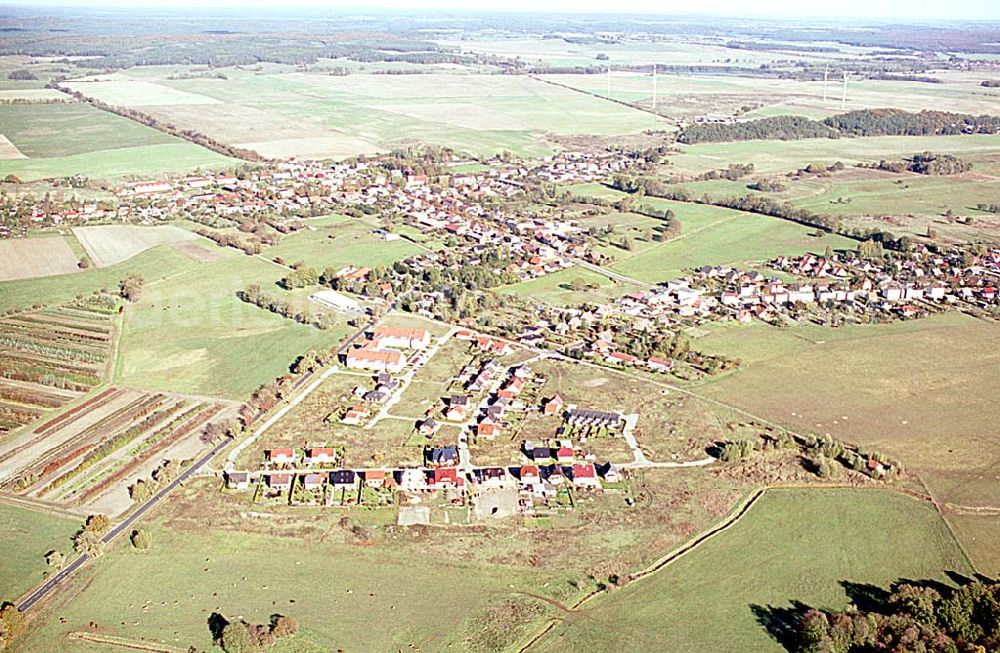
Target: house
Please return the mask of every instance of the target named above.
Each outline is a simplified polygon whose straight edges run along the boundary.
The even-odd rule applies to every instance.
[[[453,445],[430,449],[427,456],[428,461],[433,465],[442,466],[448,466],[455,465],[458,460],[458,452],[457,447]]]
[[[267,454],[267,458],[269,462],[276,465],[291,464],[295,464],[295,456],[293,448],[276,448],[268,451]]]
[[[673,365],[673,361],[656,357],[650,357],[647,361],[647,366],[652,370],[658,372],[671,372]]]
[[[427,489],[427,480],[425,474],[422,470],[414,468],[404,468],[399,473],[399,485],[403,490],[412,491],[423,490]]]
[[[511,345],[505,341],[498,339],[485,336],[480,336],[476,338],[476,345],[480,351],[486,352],[502,356],[511,353],[512,349]]]
[[[626,353],[614,351],[607,355],[606,362],[613,364],[634,365],[639,361],[635,356]]]
[[[268,481],[268,487],[275,490],[288,490],[291,488],[292,480],[292,476],[289,474],[272,474],[267,477]]]
[[[401,351],[391,349],[385,350],[362,348],[356,348],[349,351],[346,356],[346,365],[348,369],[360,369],[398,373],[405,367],[405,358]]]
[[[356,406],[347,410],[343,418],[340,420],[343,425],[361,425],[370,415],[368,409],[363,406]]]
[[[598,479],[594,464],[590,463],[577,463],[572,465],[571,471],[573,484],[578,487],[585,487],[589,488],[600,487],[600,483]]]
[[[449,406],[445,414],[445,419],[452,421],[462,421],[466,419],[467,412],[465,404],[459,404],[455,405],[449,405]]]
[[[225,472],[226,484],[229,489],[245,490],[249,487],[250,477],[249,472]]]
[[[564,403],[562,398],[558,394],[555,395],[546,402],[543,408],[543,414],[551,416],[558,416],[561,412]]]
[[[431,335],[426,329],[393,327],[389,326],[380,326],[373,330],[371,339],[384,347],[410,349],[424,349],[430,342]]]
[[[330,482],[334,490],[347,489],[352,489],[356,486],[357,480],[357,474],[352,470],[337,470],[329,473]]]
[[[464,479],[460,478],[457,467],[438,468],[433,470],[429,483],[434,489],[446,489],[459,487],[463,485]]]
[[[563,484],[566,480],[565,473],[561,465],[556,464],[540,467],[540,475],[545,481],[551,485],[556,486]]]
[[[539,478],[539,468],[535,465],[523,465],[520,469],[519,477],[522,484],[533,482],[537,482]]]
[[[539,446],[532,449],[530,453],[530,457],[536,464],[546,462],[551,459],[551,451],[549,447],[545,446]]]
[[[426,436],[433,436],[440,428],[440,424],[435,421],[432,417],[428,417],[419,423],[418,430],[420,433]]]
[[[330,447],[315,447],[307,450],[306,462],[313,464],[326,464],[336,462],[337,455],[335,449]]]
[[[562,463],[571,463],[574,458],[574,450],[570,447],[564,446],[560,446],[556,451],[556,458],[557,462]]]
[[[566,412],[566,419],[570,424],[584,426],[595,426],[601,428],[618,429],[622,423],[621,415],[617,413],[580,409],[573,408]]]
[[[477,436],[482,438],[491,439],[495,438],[499,430],[498,424],[488,419],[485,419],[477,425]]]
[[[303,477],[302,483],[304,490],[313,490],[322,488],[325,477],[323,474],[308,474]]]
[[[617,468],[614,464],[609,462],[605,466],[598,470],[600,474],[607,483],[617,483],[621,481],[621,477]]]
[[[384,470],[367,470],[363,472],[365,486],[377,489],[386,486],[387,474]]]
[[[484,487],[501,487],[505,485],[508,477],[506,470],[501,467],[491,467],[476,470],[475,475],[478,483]]]

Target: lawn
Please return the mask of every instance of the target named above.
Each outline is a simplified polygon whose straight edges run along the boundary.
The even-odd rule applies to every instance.
[[[126,312],[118,382],[144,388],[176,391],[238,399],[244,399],[258,386],[284,373],[295,358],[310,349],[328,349],[340,341],[349,330],[345,323],[324,331],[283,318],[238,299],[235,292],[251,284],[258,284],[270,294],[279,295],[283,292],[276,284],[286,271],[258,258],[229,254],[215,263],[191,264],[187,272],[156,283],[147,283],[140,302],[129,307]]]
[[[785,651],[759,622],[754,610],[787,607],[794,601],[829,609],[844,609],[849,603],[847,584],[886,586],[899,578],[947,580],[946,570],[968,574],[971,570],[945,526],[931,506],[903,496],[875,490],[775,490],[764,495],[737,524],[650,577],[595,600],[565,618],[533,651],[620,650],[709,651]]]
[[[45,560],[46,553],[54,549],[60,551],[68,558],[72,555],[72,537],[80,529],[82,521],[2,504],[0,508],[0,550],[3,556],[2,572],[0,576],[0,601],[11,601],[41,582],[44,573],[49,569]]]

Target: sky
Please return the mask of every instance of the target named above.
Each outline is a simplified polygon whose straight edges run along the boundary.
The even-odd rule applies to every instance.
[[[1000,0],[812,0],[644,0],[330,0],[7,0],[0,0],[0,5],[90,6],[159,8],[186,7],[252,8],[285,9],[294,7],[350,9],[459,10],[463,11],[478,10],[514,12],[692,14],[802,18],[817,17],[872,18],[907,21],[950,19],[957,20],[1000,20]]]

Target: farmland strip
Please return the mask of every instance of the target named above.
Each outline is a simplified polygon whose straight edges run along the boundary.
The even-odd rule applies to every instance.
[[[195,416],[170,435],[162,439],[158,445],[148,449],[133,459],[128,465],[98,484],[87,490],[80,498],[80,502],[85,502],[91,498],[104,492],[112,485],[122,480],[160,451],[165,449],[179,441],[198,428],[204,425],[213,417],[222,410],[222,406],[212,405],[211,407]]]
[[[49,430],[71,417],[76,416],[71,422],[78,418],[82,410],[93,409],[107,402],[113,395],[117,396],[125,391],[119,388],[111,387],[81,404],[61,414],[39,426],[34,432],[44,434]]]

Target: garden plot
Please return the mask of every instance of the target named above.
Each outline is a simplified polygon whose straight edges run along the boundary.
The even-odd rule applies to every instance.
[[[146,227],[130,225],[105,225],[101,226],[77,227],[72,230],[97,267],[106,267],[123,261],[151,248],[161,245],[187,242],[200,239],[197,235],[173,226],[158,226]]]
[[[62,236],[42,238],[21,238],[0,240],[0,281],[5,281],[49,276],[79,272],[78,260],[71,248]],[[0,158],[19,158],[4,156],[4,143],[10,143],[0,135]]]
[[[90,391],[100,384],[106,373],[115,334],[112,319],[118,300],[109,296],[95,295],[64,306],[16,315],[0,320],[0,434],[19,428],[40,418],[48,411],[58,408]]]

